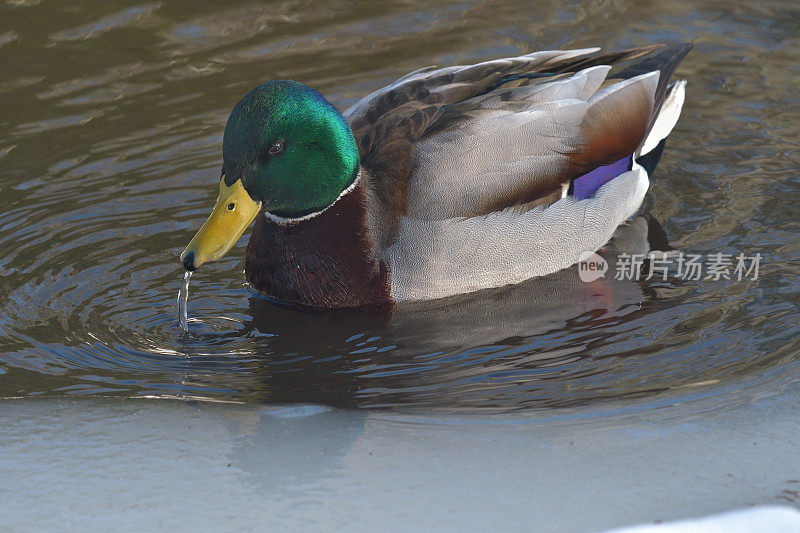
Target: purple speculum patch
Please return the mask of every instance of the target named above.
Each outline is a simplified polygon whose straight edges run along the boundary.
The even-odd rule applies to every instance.
[[[628,156],[618,161],[607,165],[601,166],[577,178],[573,182],[573,189],[572,194],[575,199],[580,200],[592,197],[602,185],[610,181],[614,178],[630,170],[632,162],[632,156]]]

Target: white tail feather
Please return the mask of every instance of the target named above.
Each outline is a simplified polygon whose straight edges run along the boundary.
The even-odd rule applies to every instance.
[[[665,99],[661,109],[645,141],[636,155],[636,157],[646,154],[653,150],[661,141],[667,137],[678,121],[685,98],[685,80],[680,80],[675,82]]]

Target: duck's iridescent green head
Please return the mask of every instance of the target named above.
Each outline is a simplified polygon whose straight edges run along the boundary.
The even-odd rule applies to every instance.
[[[270,81],[257,87],[236,104],[227,122],[223,142],[223,165],[219,196],[211,215],[180,256],[186,270],[194,270],[204,262],[217,260],[226,254],[262,209],[274,216],[289,219],[297,219],[322,211],[333,203],[356,179],[359,167],[359,153],[350,127],[338,111],[317,91],[294,81]]]
[[[270,81],[255,88],[236,104],[227,122],[223,143],[223,174],[228,187],[240,178],[246,191],[256,202],[263,202],[265,211],[281,217],[297,218],[322,210],[334,202],[341,192],[352,183],[358,170],[359,154],[351,129],[339,112],[317,91],[300,83],[289,81]]]

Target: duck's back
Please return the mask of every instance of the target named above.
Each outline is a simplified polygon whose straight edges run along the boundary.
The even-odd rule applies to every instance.
[[[605,243],[618,225],[638,209],[648,184],[646,172],[636,164],[637,157],[651,151],[673,126],[682,105],[683,84],[668,83],[670,76],[691,45],[645,47],[602,56],[596,49],[542,52],[461,67],[421,69],[362,99],[345,112],[360,149],[367,188],[373,194],[371,227],[391,272],[394,299],[436,297],[514,282],[562,268],[577,261],[581,251],[593,251]]]

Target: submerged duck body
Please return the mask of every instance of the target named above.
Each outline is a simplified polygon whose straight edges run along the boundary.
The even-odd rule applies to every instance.
[[[270,81],[256,88],[236,105],[225,128],[220,194],[211,216],[180,257],[188,271],[225,254],[255,218],[245,262],[246,277],[253,288],[277,300],[321,307],[348,307],[395,301],[438,298],[518,282],[565,268],[607,243],[615,229],[638,211],[649,185],[648,174],[656,164],[665,139],[677,121],[683,103],[685,82],[669,80],[691,45],[658,45],[603,55],[596,49],[542,52],[466,66],[420,69],[369,95],[341,114],[318,92],[294,81]]]

